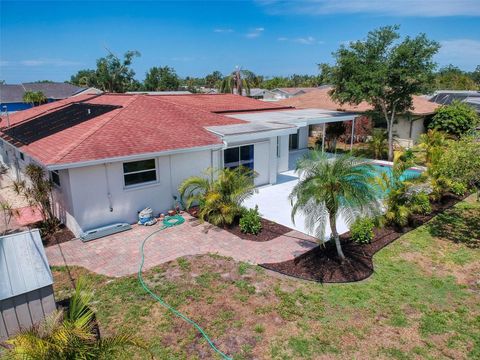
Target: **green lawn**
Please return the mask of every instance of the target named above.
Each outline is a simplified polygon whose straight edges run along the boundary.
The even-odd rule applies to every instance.
[[[375,273],[367,280],[359,283],[324,285],[286,279],[256,267],[217,256],[202,256],[183,258],[145,272],[145,278],[156,293],[203,326],[219,347],[237,359],[259,358],[264,359],[370,358],[403,359],[480,358],[480,253],[478,236],[480,229],[480,206],[471,199],[459,204],[453,213],[407,234],[377,254],[374,259]],[[115,279],[92,274],[83,269],[73,268],[71,272],[73,276],[86,275],[94,285],[97,300],[94,306],[103,333],[112,333],[126,328],[145,338],[158,359],[209,359],[215,357],[205,343],[191,327],[168,313],[141,289],[135,276]],[[56,299],[68,297],[70,283],[65,268],[54,268]],[[125,358],[142,358],[141,354],[125,354]],[[477,241],[469,241],[468,246],[464,242],[469,237],[464,234],[471,234]]]

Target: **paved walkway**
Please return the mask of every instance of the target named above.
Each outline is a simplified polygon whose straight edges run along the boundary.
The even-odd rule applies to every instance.
[[[213,253],[233,258],[238,261],[248,262],[254,264],[285,261],[293,258],[316,246],[313,239],[304,234],[294,230],[286,234],[267,242],[256,242],[243,240],[224,230],[213,227],[206,233],[206,225],[202,224],[187,214],[183,214],[187,222],[181,225],[163,230],[151,237],[145,246],[145,269],[150,268],[183,256]],[[137,273],[140,260],[139,248],[146,236],[159,229],[159,224],[151,227],[136,226],[131,230],[99,239],[84,243],[76,239],[72,241],[46,248],[46,252],[50,265],[78,265],[100,274],[116,277]]]

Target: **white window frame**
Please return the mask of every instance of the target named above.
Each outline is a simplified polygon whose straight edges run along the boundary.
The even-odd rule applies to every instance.
[[[157,158],[148,158],[146,159],[131,161],[122,162],[122,166],[123,179],[124,189],[131,189],[144,187],[159,183],[158,163]],[[128,175],[147,172],[153,172],[151,171],[155,171],[155,175],[156,179],[152,181],[148,181],[140,183],[135,184],[127,185],[125,181],[125,176]],[[125,172],[123,168],[124,163],[132,163],[144,161],[148,161],[149,160],[154,160],[154,165],[156,166],[152,169],[142,170],[129,172]]]

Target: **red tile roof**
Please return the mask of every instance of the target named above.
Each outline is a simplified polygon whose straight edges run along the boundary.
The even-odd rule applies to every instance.
[[[293,106],[297,108],[317,108],[336,111],[359,112],[364,112],[372,110],[372,106],[365,102],[363,102],[357,105],[351,104],[341,104],[333,100],[328,92],[332,89],[327,87],[326,87],[291,98],[278,101],[277,104],[288,106]],[[415,115],[426,115],[433,114],[439,105],[431,102],[420,96],[413,96],[413,108],[409,111]]]
[[[216,113],[231,113],[248,111],[277,110],[287,108],[291,108],[291,106],[278,104],[276,103],[260,101],[252,98],[230,94],[200,94],[198,95],[170,95],[162,96],[162,99],[179,105],[192,106],[208,111]]]
[[[285,107],[235,95],[186,95],[164,96],[111,94],[95,95],[83,95],[44,105],[10,115],[10,128],[6,128],[6,120],[2,118],[0,136],[16,146],[22,151],[46,165],[67,164],[134,155],[221,144],[221,139],[204,128],[208,126],[237,124],[246,122],[215,113],[228,111],[233,112],[251,110],[280,109]]]

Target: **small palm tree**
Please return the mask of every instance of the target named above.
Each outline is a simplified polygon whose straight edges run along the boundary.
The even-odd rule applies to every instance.
[[[239,95],[243,95],[243,90],[245,90],[245,93],[248,97],[250,94],[250,82],[248,76],[250,72],[246,70],[242,70],[237,66],[236,69],[229,75],[225,77],[222,81],[220,85],[219,91],[222,93],[235,93]]]
[[[386,193],[384,201],[386,209],[384,216],[388,223],[402,227],[408,224],[409,219],[413,212],[412,204],[409,203],[409,199],[406,194],[411,184],[411,179],[405,178],[404,174],[406,170],[413,166],[414,166],[414,154],[410,149],[404,152],[395,154],[392,170],[391,172],[384,172],[379,176],[376,179],[377,184],[383,193]]]
[[[83,279],[79,279],[74,293],[70,301],[70,307],[68,311],[55,311],[41,323],[28,330],[25,330],[6,342],[9,347],[6,358],[28,360],[41,360],[50,359],[54,360],[67,359],[83,359],[87,360],[112,358],[116,358],[128,347],[133,347],[148,350],[143,342],[130,334],[124,334],[97,339],[94,332],[93,323],[94,314],[89,306],[91,302],[93,293],[86,287]]]
[[[340,242],[336,224],[337,218],[340,214],[350,226],[359,215],[372,214],[377,212],[378,206],[375,188],[371,185],[374,169],[371,165],[351,156],[343,155],[330,159],[319,151],[312,151],[297,163],[297,169],[300,180],[291,193],[289,197],[292,203],[292,222],[297,212],[301,211],[306,217],[305,223],[308,231],[314,232],[316,237],[325,242],[325,231],[327,219],[329,220],[331,231],[331,238],[334,239],[338,255],[342,261],[345,259]]]
[[[419,147],[425,151],[425,161],[427,165],[431,164],[434,157],[440,156],[443,149],[446,145],[446,137],[444,133],[435,129],[429,129],[426,133],[421,135],[420,138]]]
[[[26,91],[23,96],[23,101],[27,103],[29,103],[33,106],[39,105],[46,102],[47,100],[44,94],[40,91]]]
[[[207,220],[214,225],[232,224],[237,217],[241,215],[243,209],[242,203],[256,191],[253,180],[254,173],[249,169],[241,166],[233,170],[227,168],[218,170],[211,169],[207,169],[204,176],[195,176],[188,178],[180,185],[179,190],[180,195],[187,209],[196,203],[199,207],[199,218],[204,221]]]
[[[373,155],[374,159],[381,159],[385,157],[388,152],[388,144],[387,133],[385,130],[377,128],[373,130],[371,137],[367,144],[369,152]]]

